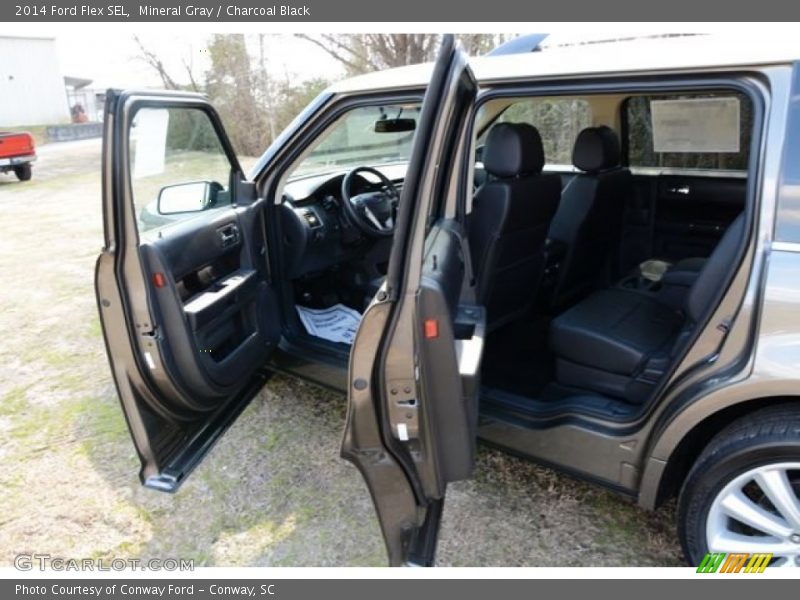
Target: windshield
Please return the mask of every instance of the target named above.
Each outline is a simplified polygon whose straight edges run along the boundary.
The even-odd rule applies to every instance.
[[[363,166],[376,166],[388,164],[408,162],[420,109],[420,104],[396,104],[378,106],[360,107],[349,111],[334,125],[324,133],[312,151],[301,161],[292,174],[291,178]]]

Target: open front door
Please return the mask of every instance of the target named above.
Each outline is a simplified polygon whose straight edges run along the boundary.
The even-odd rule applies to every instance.
[[[386,282],[363,316],[350,356],[347,418],[341,455],[357,466],[368,484],[383,532],[391,565],[432,565],[447,483],[470,477],[474,463],[480,363],[486,315],[482,307],[474,305],[467,245],[463,235],[464,194],[471,190],[459,172],[464,161],[466,120],[471,114],[477,88],[463,52],[455,47],[452,36],[445,37],[425,99],[403,190]]]
[[[278,303],[267,271],[263,200],[256,197],[255,186],[246,181],[216,112],[201,96],[193,94],[109,91],[106,104],[103,156],[103,210],[106,242],[96,266],[96,294],[107,350],[122,406],[142,465],[140,476],[146,486],[173,492],[265,382],[260,369],[279,337]]]

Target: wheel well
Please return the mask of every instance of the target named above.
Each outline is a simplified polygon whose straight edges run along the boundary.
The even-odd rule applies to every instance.
[[[757,410],[782,404],[800,408],[800,398],[794,397],[768,397],[754,399],[742,402],[713,413],[699,423],[686,434],[672,453],[660,481],[656,501],[656,507],[677,495],[691,467],[712,438],[734,421]]]

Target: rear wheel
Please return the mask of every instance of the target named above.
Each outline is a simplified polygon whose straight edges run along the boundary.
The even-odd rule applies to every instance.
[[[31,179],[32,175],[32,168],[30,163],[25,163],[25,164],[14,166],[14,172],[17,177],[20,181],[27,181]]]
[[[784,406],[758,411],[734,423],[715,437],[699,457],[684,483],[678,505],[678,527],[684,551],[690,564],[698,566],[707,552],[736,553],[773,553],[772,566],[800,567],[800,410],[795,406]]]

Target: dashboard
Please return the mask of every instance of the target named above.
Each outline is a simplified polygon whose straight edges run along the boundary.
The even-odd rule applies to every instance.
[[[347,218],[342,207],[342,181],[348,171],[342,170],[290,180],[285,186],[279,211],[285,262],[288,278],[292,279],[319,272],[341,263],[362,257],[377,242],[361,233]],[[378,189],[378,179],[358,174],[353,178],[352,191],[353,195]],[[379,170],[391,180],[400,192],[407,164],[380,166]]]

